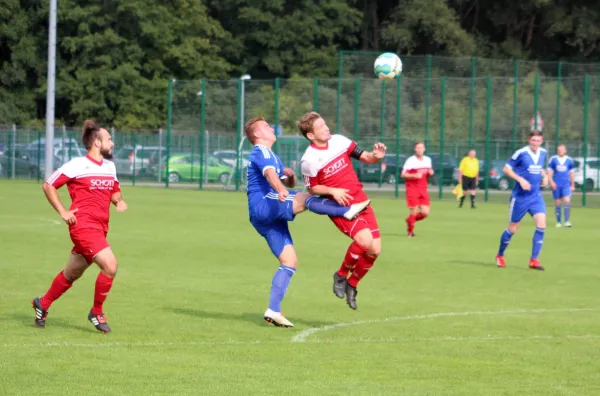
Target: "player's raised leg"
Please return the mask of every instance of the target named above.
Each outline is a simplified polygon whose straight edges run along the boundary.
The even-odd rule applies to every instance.
[[[347,206],[344,206],[332,200],[318,196],[305,193],[296,193],[294,199],[294,214],[307,210],[317,214],[335,217],[343,217],[349,220],[353,219],[366,209],[370,203],[370,200],[368,200]]]
[[[104,315],[103,305],[111,289],[117,272],[118,266],[117,260],[111,248],[107,247],[98,253],[93,260],[98,265],[101,270],[96,279],[94,297],[92,309],[88,315],[88,319],[100,332],[110,332],[111,329],[107,322],[105,314]]]
[[[39,327],[45,327],[48,311],[53,302],[62,296],[66,291],[70,289],[74,282],[82,276],[85,271],[89,266],[85,259],[80,254],[71,254],[65,269],[58,273],[47,292],[42,296],[34,299],[32,303],[35,313],[35,325]]]
[[[546,216],[545,212],[538,212],[533,215],[533,217],[536,227],[533,237],[532,244],[532,251],[531,258],[529,262],[529,268],[537,270],[544,270],[544,267],[540,263],[538,259],[543,245],[545,235],[546,221]]]

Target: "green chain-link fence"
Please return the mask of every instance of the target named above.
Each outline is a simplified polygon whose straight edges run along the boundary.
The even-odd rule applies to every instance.
[[[243,123],[253,116],[264,116],[280,133],[275,149],[285,163],[299,173],[300,158],[309,143],[297,132],[294,122],[305,112],[316,110],[326,119],[332,131],[348,136],[367,149],[378,140],[388,145],[388,155],[380,165],[354,164],[365,189],[375,196],[403,197],[403,186],[400,171],[416,140],[424,140],[437,172],[432,181],[432,194],[441,199],[455,199],[451,192],[456,183],[458,162],[470,148],[475,148],[481,161],[481,184],[486,200],[506,202],[511,183],[502,172],[503,164],[517,148],[526,144],[532,118],[545,133],[545,146],[551,155],[555,153],[557,144],[564,143],[577,164],[575,204],[600,207],[600,75],[550,77],[534,72],[501,77],[404,77],[388,83],[372,78],[207,81],[186,81],[172,80],[169,84],[169,104],[166,128],[149,133],[112,130],[115,142],[114,159],[119,177],[124,182],[157,186],[244,190],[247,159],[251,146],[242,136]],[[43,132],[7,127],[0,130],[0,177],[43,179],[45,145]],[[83,153],[79,131],[59,127],[55,133],[55,167]],[[532,116],[539,113],[541,121]]]

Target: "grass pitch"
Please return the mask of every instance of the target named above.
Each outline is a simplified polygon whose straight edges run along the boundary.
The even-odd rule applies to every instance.
[[[501,232],[506,226],[508,205],[481,204],[477,210],[457,209],[455,203],[432,201],[432,217],[417,224],[415,239],[406,239],[403,218],[407,216],[404,200],[376,199],[372,204],[380,223],[383,239],[383,254],[359,287],[358,311],[354,312],[332,294],[331,281],[349,243],[325,217],[303,212],[291,226],[300,261],[282,308],[295,329],[272,328],[262,320],[276,263],[263,240],[248,223],[245,195],[237,193],[123,187],[130,209],[124,214],[113,213],[109,238],[121,266],[105,308],[113,333],[98,334],[86,318],[92,303],[97,267],[93,267],[50,309],[46,329],[34,328],[30,299],[45,292],[56,273],[63,267],[72,246],[64,226],[35,183],[1,181],[0,186],[0,263],[0,395],[198,395],[399,395],[600,395],[600,290],[598,209],[573,209],[573,229],[555,229],[551,215],[541,259],[545,272],[527,270],[534,225],[527,217],[507,250],[507,269],[495,269],[494,259]]]

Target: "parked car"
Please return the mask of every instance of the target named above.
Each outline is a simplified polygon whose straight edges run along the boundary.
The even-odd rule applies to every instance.
[[[221,160],[230,166],[230,167],[235,168],[237,163],[237,152],[234,150],[222,150],[213,152],[213,156],[214,156]],[[247,168],[248,164],[249,157],[251,152],[245,150],[241,152],[242,156],[242,168]]]
[[[432,162],[432,166],[435,173],[430,179],[431,184],[438,185],[441,181],[443,185],[453,184],[455,171],[458,167],[457,159],[452,156],[448,154],[443,154],[443,159],[441,164],[443,168],[442,168],[440,173],[440,153],[426,153],[425,155],[429,156]]]
[[[54,155],[60,157],[58,154],[61,150],[68,153],[70,149],[72,154],[72,158],[75,157],[85,155],[85,150],[80,144],[78,140],[74,138],[53,137]],[[45,149],[46,141],[45,137],[32,142],[28,145],[28,149],[33,150],[39,150],[44,151]]]
[[[587,157],[585,163],[585,183],[586,191],[591,191],[595,188],[598,188],[599,175],[600,167],[600,159],[596,157]],[[583,168],[584,160],[582,156],[573,158],[575,169],[575,185],[578,187],[582,187],[584,183],[584,166]]]
[[[201,159],[199,155],[183,154],[175,154],[170,157],[169,162],[169,168],[168,179],[170,183],[176,183],[182,181],[192,181],[199,180]],[[209,156],[204,158],[205,162],[204,170],[207,181],[216,181],[222,183],[226,183],[231,175],[232,169],[229,165],[218,158],[214,156]],[[165,179],[167,175],[166,161],[162,166],[162,174]]]
[[[26,145],[17,144],[11,149],[6,150],[0,157],[1,177],[11,177],[13,173],[13,150],[14,152],[14,171],[15,177],[24,177],[33,178],[38,176],[38,163],[39,165],[39,173],[41,177],[44,177],[45,171],[45,151],[39,151],[37,148],[33,149]],[[58,169],[62,164],[61,160],[56,155],[53,159],[53,170]]]
[[[126,146],[117,151],[114,155],[113,158],[118,176],[133,176],[135,171],[135,176],[142,176],[156,172],[156,168],[158,164],[158,153],[160,152],[162,158],[166,158],[166,148],[155,146],[144,146],[139,145],[135,146]]]
[[[403,166],[407,158],[406,154],[397,156],[400,161],[396,162],[396,154],[386,154],[383,160],[376,164],[366,164],[356,160],[353,161],[354,168],[361,182],[381,183],[396,184],[396,174],[400,175]],[[400,178],[399,183],[404,183],[404,179]]]
[[[489,166],[488,172],[489,178],[489,188],[505,191],[513,188],[515,182],[504,173],[503,169],[507,162],[506,160],[491,160]],[[479,160],[479,177],[478,188],[485,189],[485,160]],[[454,184],[458,184],[458,169],[456,169],[453,178]]]

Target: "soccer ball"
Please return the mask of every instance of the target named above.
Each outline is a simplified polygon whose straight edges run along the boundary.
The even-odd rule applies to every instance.
[[[376,58],[374,65],[374,72],[377,77],[382,80],[388,81],[396,79],[400,75],[402,71],[402,62],[396,54],[392,53],[383,53]]]

